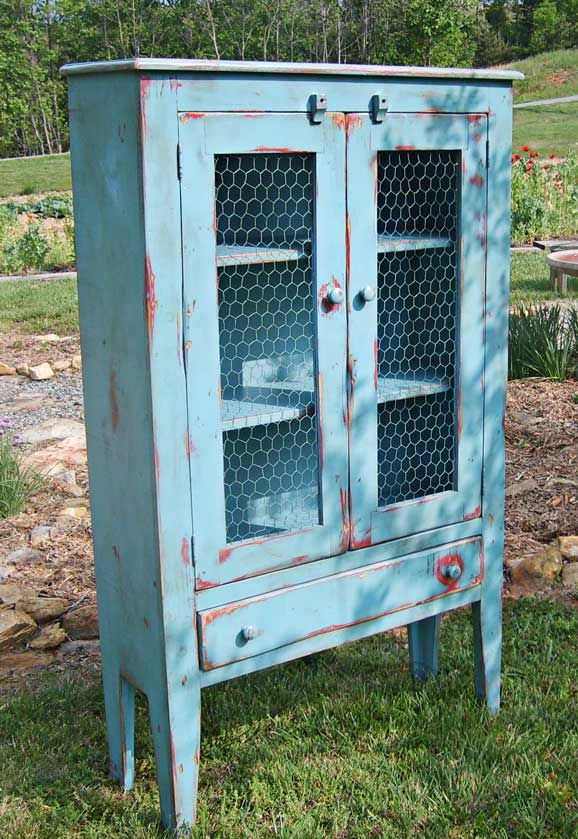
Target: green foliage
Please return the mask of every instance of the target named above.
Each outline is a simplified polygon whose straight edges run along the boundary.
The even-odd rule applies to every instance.
[[[0,520],[16,515],[22,511],[29,498],[40,490],[44,484],[42,477],[34,470],[23,463],[22,457],[14,448],[10,439],[6,436],[0,436]]]
[[[529,146],[523,146],[513,158],[512,181],[512,238],[515,243],[522,243],[538,237],[561,237],[575,235],[578,230],[578,152],[571,152],[566,159],[555,164],[547,159],[541,159],[537,152],[532,152]]]
[[[47,238],[40,231],[38,225],[31,225],[20,235],[16,235],[4,245],[1,265],[3,265],[5,273],[12,273],[25,272],[43,267],[47,255],[50,249],[50,245]]]
[[[563,381],[575,374],[578,361],[578,314],[576,309],[564,309],[558,305],[550,306],[528,306],[520,305],[510,312],[509,323],[509,366],[508,373],[510,379],[521,379],[537,377],[558,381]]]

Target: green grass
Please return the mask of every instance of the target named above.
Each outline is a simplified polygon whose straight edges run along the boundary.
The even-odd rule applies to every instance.
[[[544,253],[513,253],[511,259],[511,294],[510,299],[511,303],[528,303],[541,300],[552,300],[564,298],[578,299],[578,278],[570,278],[568,283],[569,289],[567,296],[553,290],[550,283],[549,268],[546,264]]]
[[[442,664],[439,678],[423,686],[411,684],[404,645],[389,634],[323,654],[310,662],[300,661],[204,691],[199,816],[193,837],[217,839],[349,839],[425,837],[429,839],[565,839],[578,836],[578,611],[541,600],[529,600],[506,605],[502,712],[495,720],[473,699],[470,618],[466,611],[445,620],[442,631]],[[137,781],[135,791],[125,796],[107,779],[104,720],[100,686],[80,678],[67,680],[60,675],[4,699],[0,709],[0,835],[5,839],[150,839],[164,835],[158,825],[153,754],[143,702],[137,715]]]
[[[20,281],[0,283],[0,330],[37,334],[53,332],[63,335],[78,332],[78,319],[76,281],[71,279],[60,279],[52,281]]]
[[[50,155],[27,158],[17,158],[0,160],[0,196],[71,190],[70,154],[64,154]]]
[[[533,101],[537,99],[554,98],[578,94],[578,48],[558,50],[542,53],[510,64],[506,67],[524,72],[525,80],[516,82],[514,86],[514,94],[515,102]]]
[[[547,105],[524,109],[514,110],[513,139],[513,150],[518,152],[521,146],[528,145],[540,153],[545,155],[552,153],[565,158],[570,148],[578,149],[578,100],[577,102],[555,105]]]

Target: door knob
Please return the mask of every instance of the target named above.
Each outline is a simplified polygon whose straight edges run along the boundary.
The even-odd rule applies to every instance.
[[[344,296],[343,290],[336,286],[329,286],[326,293],[326,299],[330,304],[334,305],[339,304],[343,302]]]
[[[370,302],[375,298],[376,292],[374,286],[368,285],[360,290],[359,294],[361,298],[364,302]]]
[[[241,631],[241,635],[244,641],[250,641],[256,638],[257,634],[256,627],[249,625],[242,627]]]
[[[462,569],[458,563],[454,563],[444,566],[442,570],[443,576],[449,579],[456,580],[460,577],[462,573]]]

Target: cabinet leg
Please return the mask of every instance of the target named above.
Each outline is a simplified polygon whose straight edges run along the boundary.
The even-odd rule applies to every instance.
[[[439,635],[441,616],[436,615],[408,625],[408,635],[411,673],[414,677],[420,680],[425,680],[437,675],[439,655]]]
[[[501,660],[502,631],[501,622],[501,605],[498,599],[486,602],[482,600],[472,604],[475,668],[475,687],[477,696],[486,703],[491,713],[496,714],[500,706],[500,682]]]
[[[134,740],[135,694],[134,687],[113,668],[112,673],[103,663],[103,674],[105,705],[108,733],[109,755],[109,767],[111,776],[127,791],[132,788],[134,780]]]
[[[183,690],[177,701],[169,694],[168,704],[164,695],[156,698],[149,697],[149,704],[152,734],[154,743],[162,819],[165,826],[171,830],[194,824],[196,816],[197,788],[200,751],[200,687],[193,689]],[[188,698],[188,702],[182,700]]]

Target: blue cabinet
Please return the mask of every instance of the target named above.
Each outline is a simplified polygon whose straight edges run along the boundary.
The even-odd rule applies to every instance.
[[[440,614],[463,605],[472,605],[477,692],[495,713],[499,704],[503,522],[503,435],[508,297],[511,87],[513,72],[140,59],[68,66],[81,329],[95,556],[111,772],[127,789],[133,782],[134,691],[148,696],[164,823],[171,826],[194,822],[200,747],[201,688],[391,628],[408,624],[411,672],[420,680],[436,674]]]

